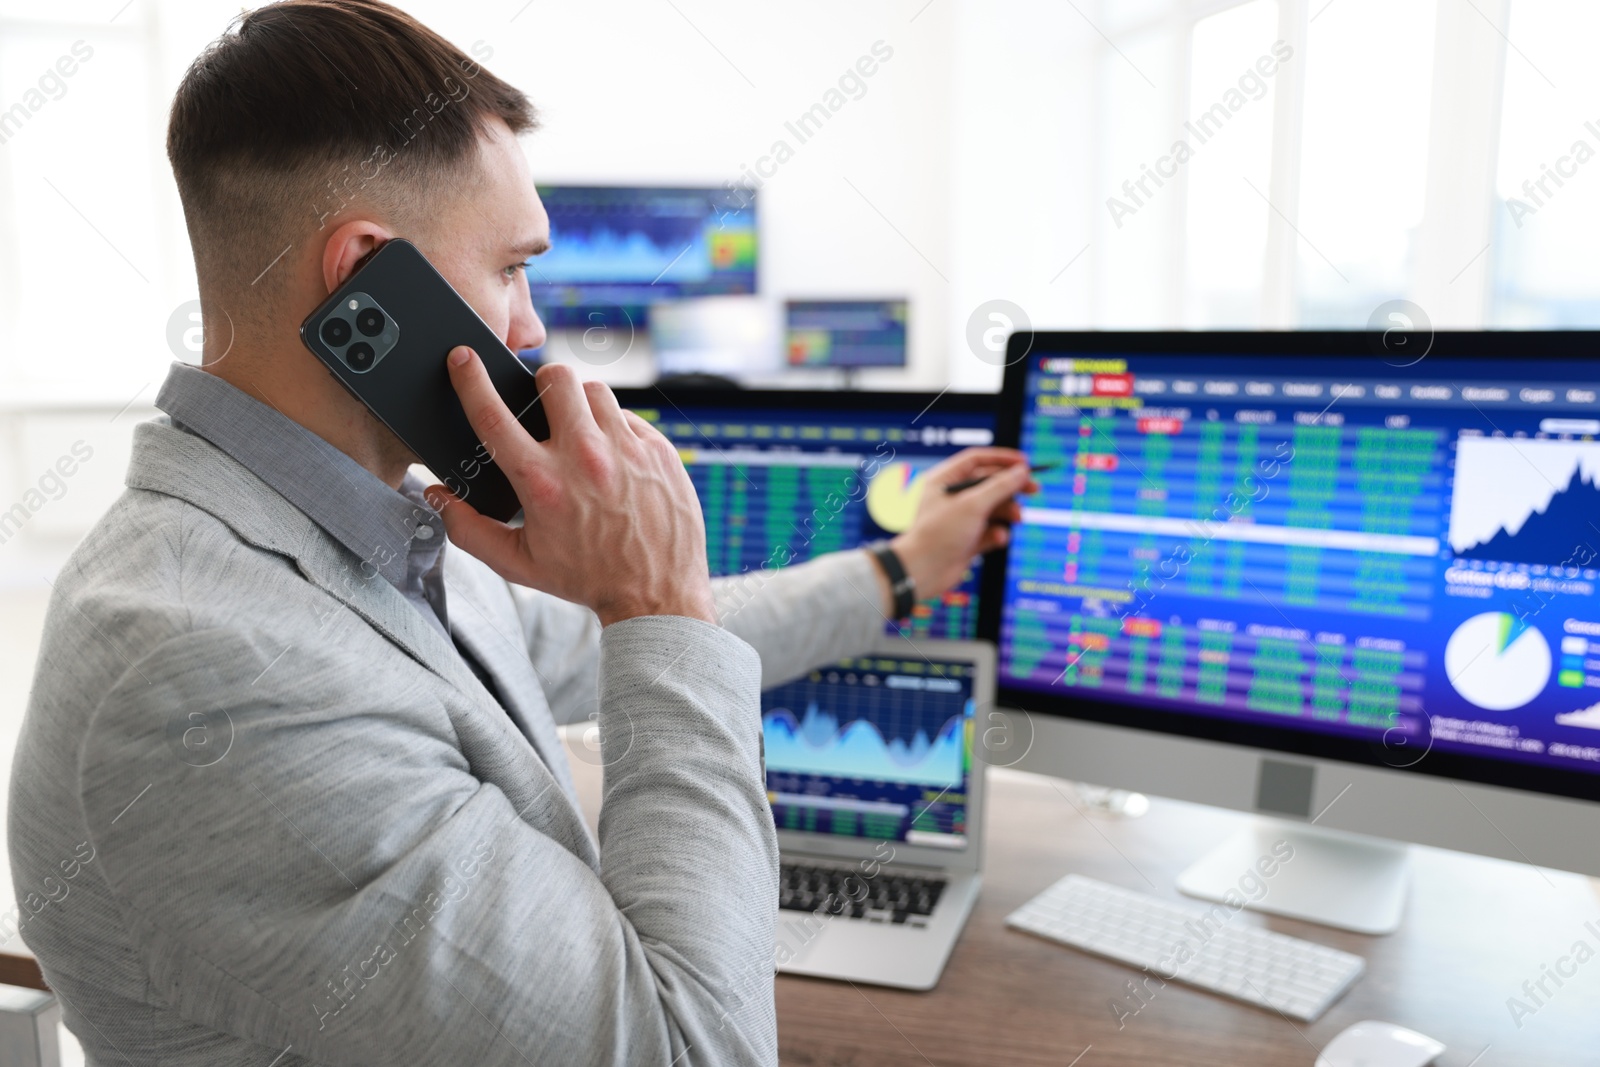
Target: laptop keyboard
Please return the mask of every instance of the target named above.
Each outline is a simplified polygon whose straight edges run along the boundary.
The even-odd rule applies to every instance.
[[[945,879],[909,876],[880,869],[874,878],[854,868],[815,865],[785,861],[780,864],[779,909],[804,911],[874,921],[925,926],[946,884]]]

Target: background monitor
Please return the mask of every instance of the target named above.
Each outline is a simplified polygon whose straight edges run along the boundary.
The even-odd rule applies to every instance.
[[[808,300],[787,302],[785,320],[786,351],[789,365],[796,367],[858,368],[863,367],[902,367],[907,363],[907,301],[903,299],[888,300]]]
[[[754,191],[706,187],[541,186],[537,187],[550,218],[551,249],[528,263],[526,271],[534,307],[550,329],[625,325],[646,326],[651,304],[682,297],[755,293],[757,289],[757,220]]]
[[[921,471],[968,446],[993,443],[995,420],[993,395],[898,393],[841,393],[783,390],[670,390],[647,388],[616,390],[620,403],[651,421],[679,447],[699,496],[705,518],[710,570],[716,576],[756,570],[890,537],[908,527],[922,493]],[[887,629],[907,636],[970,637],[976,628],[977,563],[956,588],[940,599],[918,603],[910,620]]]
[[[1370,335],[1353,333],[1016,334],[1002,396],[999,444],[1019,444],[1035,463],[1057,463],[986,579],[981,633],[999,643],[999,701],[1024,711],[1037,734],[1024,764],[1112,785],[1305,819],[1330,827],[1600,873],[1600,858],[1589,845],[1600,787],[1600,370],[1600,339],[1583,333],[1442,334],[1413,340],[1404,358]]]
[[[779,335],[776,309],[772,303],[758,296],[716,296],[657,303],[651,310],[649,331],[658,374],[662,376],[693,373],[719,374],[735,380],[776,372],[780,367],[778,356]]]

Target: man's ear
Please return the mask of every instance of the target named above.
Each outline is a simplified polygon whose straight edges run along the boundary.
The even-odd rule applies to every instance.
[[[383,246],[393,235],[381,225],[375,222],[357,219],[341,225],[328,238],[323,249],[322,264],[326,289],[330,294],[347,281],[370,254]]]

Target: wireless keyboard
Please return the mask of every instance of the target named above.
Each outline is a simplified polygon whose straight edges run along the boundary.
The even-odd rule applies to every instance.
[[[1141,969],[1163,980],[1174,980],[1279,1012],[1301,1021],[1314,1021],[1362,974],[1365,964],[1361,957],[1244,924],[1228,905],[1189,905],[1170,902],[1072,874],[1041,893],[1006,918],[1009,926]],[[1187,945],[1191,956],[1179,963],[1180,945]]]

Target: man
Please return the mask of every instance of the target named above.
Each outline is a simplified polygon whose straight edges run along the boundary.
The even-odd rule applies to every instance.
[[[527,517],[519,529],[490,520],[407,474],[415,457],[302,348],[297,324],[388,238],[411,238],[513,350],[543,343],[520,266],[547,245],[548,226],[516,137],[536,125],[528,100],[406,15],[371,0],[294,0],[256,10],[194,62],[173,102],[168,146],[194,249],[206,330],[203,369],[175,365],[157,399],[167,416],[138,427],[124,495],[82,543],[56,584],[13,776],[10,843],[23,932],[93,1064],[775,1064],[772,968],[777,855],[760,758],[759,688],[860,649],[880,630],[892,596],[885,571],[867,551],[840,553],[738,585],[708,580],[702,517],[685,470],[663,436],[563,367],[538,373],[553,435],[535,444],[499,402],[474,352],[452,351],[449,372],[474,426],[514,482]],[[934,483],[988,476],[962,493],[929,492],[915,524],[890,547],[924,596],[950,588],[976,553],[1001,545],[1029,475],[1015,452],[985,449],[957,456],[927,475]],[[554,727],[597,710],[606,769],[598,843],[584,827]]]

